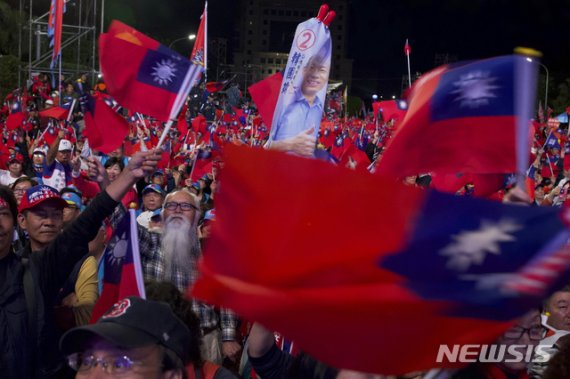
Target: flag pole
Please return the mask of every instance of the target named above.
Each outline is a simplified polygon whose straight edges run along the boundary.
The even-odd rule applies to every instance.
[[[190,180],[192,181],[192,177],[195,167],[197,161],[197,157],[199,153],[200,149],[198,148],[194,158],[193,161],[193,163],[191,171],[189,175]],[[194,150],[196,150],[195,147]]]
[[[408,53],[407,58],[408,74],[409,89],[411,86],[411,76],[410,61],[410,57]]]
[[[550,159],[550,157],[548,153],[545,153],[547,159],[548,165],[549,163],[549,168],[551,172],[551,175],[554,176],[554,173]]]
[[[159,141],[155,149],[159,149],[166,138],[167,135],[173,123],[173,120],[168,120],[166,124],[165,125],[163,132]]]
[[[207,55],[208,49],[208,15],[207,8],[208,4],[207,0],[205,2],[204,17],[205,15],[204,34],[204,75],[205,83],[207,83],[207,61],[208,53]]]
[[[59,98],[59,102],[58,100],[60,107],[62,104],[62,94],[63,90],[64,89],[60,88],[61,84],[62,68],[62,54],[60,49],[59,58],[59,70],[58,74],[59,74],[57,86],[58,90]]]
[[[410,59],[411,47],[410,47],[408,39],[406,37],[406,40],[404,48],[404,52],[407,58],[408,76],[408,83],[409,89],[411,86],[411,78]]]
[[[48,124],[44,130],[41,134],[36,140],[38,141],[42,140],[45,134],[49,128],[50,126],[49,121]],[[53,126],[53,123],[52,124]]]
[[[516,126],[516,151],[517,185],[522,191],[526,193],[526,164],[528,164],[528,154],[529,138],[528,133],[531,116],[531,110],[536,97],[536,86],[539,60],[543,53],[530,48],[518,47],[514,51],[519,57],[515,61],[515,81],[520,88],[516,91],[514,101],[515,109],[517,117]]]
[[[76,99],[74,98],[70,107],[66,122],[70,122],[72,116],[73,110],[75,106],[76,102]],[[61,75],[61,70],[60,73]]]

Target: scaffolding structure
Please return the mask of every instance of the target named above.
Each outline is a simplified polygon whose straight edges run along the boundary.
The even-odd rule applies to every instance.
[[[61,48],[62,73],[66,78],[78,76],[86,72],[93,84],[99,73],[97,69],[97,41],[98,31],[103,30],[104,0],[100,0],[99,7],[98,0],[65,0],[66,11],[63,17]],[[49,1],[43,0],[19,0],[19,11],[21,19],[25,18],[24,7],[28,15],[27,21],[20,30],[18,38],[18,55],[20,63],[18,82],[20,88],[24,79],[29,86],[34,73],[48,73],[58,78],[59,68],[50,69],[52,53],[47,34],[47,29],[49,14]],[[98,6],[100,11],[100,29],[97,28],[98,19]],[[27,39],[27,60],[24,52]]]

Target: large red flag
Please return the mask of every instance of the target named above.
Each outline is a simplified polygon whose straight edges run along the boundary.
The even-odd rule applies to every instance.
[[[283,78],[281,72],[279,72],[270,76],[265,79],[254,84],[249,87],[248,90],[253,100],[257,107],[261,117],[268,130],[271,128],[273,118]]]
[[[68,116],[69,112],[69,109],[62,108],[62,107],[55,106],[41,111],[39,113],[40,118],[41,117],[48,118],[52,118],[60,120],[66,120]]]
[[[463,62],[440,67],[424,75],[417,81],[409,99],[409,109],[397,132],[390,141],[380,161],[376,172],[394,175],[413,175],[424,172],[453,173],[461,172],[486,173],[517,172],[524,173],[528,164],[528,126],[534,97],[537,72],[534,61],[521,55],[512,55],[471,62]]]
[[[212,172],[213,164],[213,157],[211,152],[206,150],[198,150],[193,166],[190,178],[193,183],[205,175]]]
[[[187,115],[187,109],[188,109],[186,104],[185,103],[178,117],[177,124],[177,128],[180,133],[181,136],[186,136],[186,135],[188,131],[188,125],[186,117]]]
[[[393,180],[341,168],[316,160],[310,160],[268,150],[227,146],[221,191],[216,198],[217,218],[200,267],[202,274],[191,293],[209,303],[230,308],[248,320],[255,320],[293,339],[301,349],[333,366],[386,374],[399,374],[434,367],[440,344],[477,344],[491,342],[528,309],[538,306],[558,280],[567,281],[562,275],[570,264],[570,251],[557,251],[570,235],[565,221],[569,215],[564,210],[551,207],[523,207],[405,187]],[[549,266],[556,258],[558,265]]]
[[[26,119],[26,115],[22,112],[21,111],[19,112],[12,113],[7,117],[5,125],[8,131],[12,131],[21,128],[23,124]]]
[[[403,100],[388,100],[386,101],[380,101],[372,103],[373,112],[375,117],[381,116],[384,121],[386,122],[392,119],[399,121],[403,120],[406,114],[407,108],[407,102]]]

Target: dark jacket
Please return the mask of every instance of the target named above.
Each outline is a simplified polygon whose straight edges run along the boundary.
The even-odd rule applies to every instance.
[[[54,323],[54,306],[57,295],[77,262],[88,253],[88,244],[96,235],[105,217],[111,214],[117,203],[103,191],[90,204],[73,223],[68,226],[53,242],[40,251],[31,253],[29,243],[20,254],[11,253],[0,262],[0,378],[34,378],[38,379],[51,378],[65,365],[58,348],[59,332]],[[32,275],[35,316],[29,320],[28,309],[24,287],[25,260],[28,256],[28,266]]]

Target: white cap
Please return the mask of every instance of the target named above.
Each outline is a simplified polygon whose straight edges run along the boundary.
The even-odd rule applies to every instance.
[[[72,144],[69,140],[63,139],[62,139],[59,144],[58,151],[64,151],[68,150],[71,151],[72,149]]]
[[[48,105],[53,105],[54,103],[52,99],[49,99],[45,101],[45,104]]]
[[[37,147],[33,150],[33,154],[41,154],[46,155],[47,152],[45,148]]]

